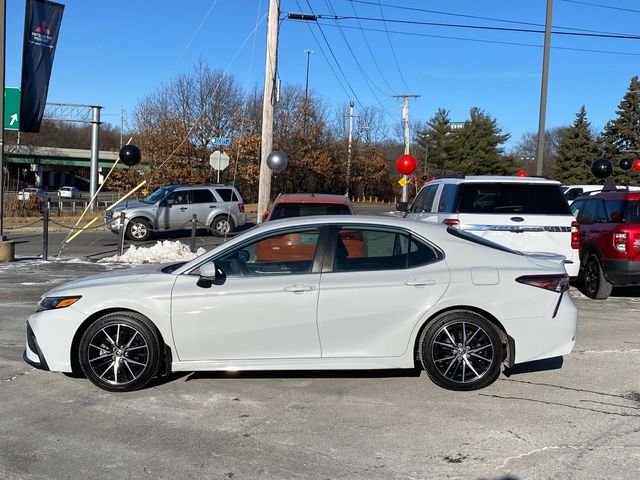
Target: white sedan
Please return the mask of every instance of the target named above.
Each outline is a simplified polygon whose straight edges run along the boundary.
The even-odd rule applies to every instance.
[[[60,198],[64,198],[77,199],[81,198],[81,194],[79,190],[75,187],[69,186],[62,186],[58,191],[58,195]]]
[[[577,311],[568,293],[569,284],[562,257],[551,254],[522,254],[453,228],[388,217],[330,216],[295,218],[264,223],[188,263],[139,267],[80,279],[51,290],[42,299],[38,311],[28,319],[25,360],[36,367],[56,371],[82,373],[97,386],[110,391],[126,391],[141,388],[157,375],[169,371],[312,370],[412,368],[421,365],[436,384],[447,389],[468,390],[483,388],[497,379],[502,363],[508,365],[569,354],[575,343]]]

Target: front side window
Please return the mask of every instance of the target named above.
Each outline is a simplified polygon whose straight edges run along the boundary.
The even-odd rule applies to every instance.
[[[214,260],[216,267],[228,277],[251,277],[281,275],[306,274],[312,272],[313,263],[319,239],[319,229],[305,229],[283,233],[275,233],[235,249]]]
[[[436,249],[411,236],[411,233],[389,230],[377,230],[366,227],[352,226],[345,226],[339,230],[335,240],[334,267],[334,272],[386,270],[403,269],[424,265],[440,259],[440,254]]]
[[[175,191],[166,197],[164,201],[165,205],[182,205],[188,203],[188,190],[181,191]]]

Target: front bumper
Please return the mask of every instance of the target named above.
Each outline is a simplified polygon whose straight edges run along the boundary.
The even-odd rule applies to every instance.
[[[30,365],[36,368],[44,370],[49,370],[49,368],[45,357],[38,345],[36,338],[28,322],[27,321],[26,347],[23,356],[23,360]]]
[[[602,265],[603,271],[606,277],[614,286],[633,285],[640,285],[640,262],[627,260],[622,260],[602,259]]]

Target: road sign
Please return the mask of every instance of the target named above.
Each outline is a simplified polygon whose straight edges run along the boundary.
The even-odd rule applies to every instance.
[[[231,144],[230,138],[226,137],[215,137],[209,142],[213,145],[218,145],[227,146]]]
[[[14,87],[6,87],[4,94],[4,129],[11,130],[19,130],[20,100],[20,88]]]
[[[398,183],[403,187],[408,183],[405,177],[403,176],[399,181],[398,179]]]
[[[227,168],[229,164],[229,157],[225,152],[215,151],[210,155],[210,159],[209,163],[214,169],[219,171],[223,170]]]

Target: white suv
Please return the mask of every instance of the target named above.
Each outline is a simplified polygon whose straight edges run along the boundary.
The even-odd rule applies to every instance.
[[[397,210],[406,212],[405,217],[435,223],[440,223],[459,228],[515,250],[528,253],[547,252],[564,256],[566,270],[570,277],[577,277],[580,265],[579,254],[579,235],[578,226],[560,189],[560,182],[537,177],[475,176],[454,175],[437,178],[424,186],[409,207],[404,203],[398,204]]]

